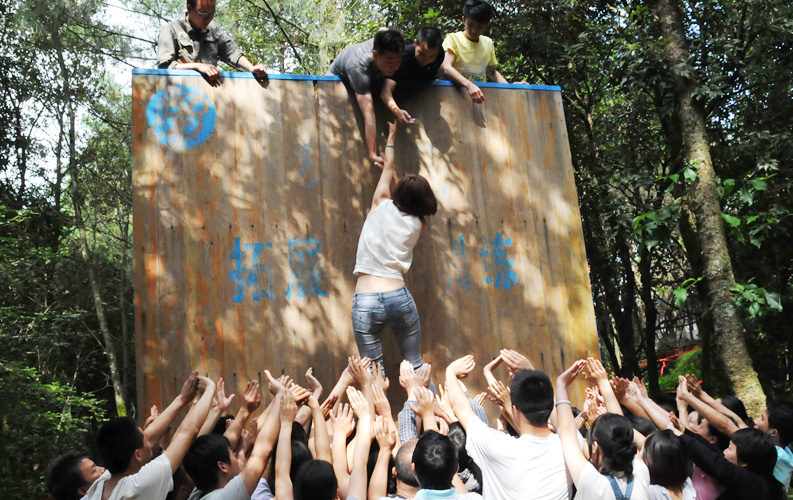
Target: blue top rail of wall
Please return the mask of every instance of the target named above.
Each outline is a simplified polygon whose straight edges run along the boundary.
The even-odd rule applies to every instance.
[[[552,85],[512,84],[508,84],[489,82],[477,82],[477,85],[483,88],[517,89],[530,90],[540,90],[561,92],[561,87]],[[267,76],[271,80],[286,80],[324,82],[337,82],[341,81],[340,77],[329,75],[272,74]],[[137,75],[179,76],[188,77],[201,77],[201,74],[196,71],[190,70],[179,70],[134,68],[132,74]],[[253,73],[248,72],[222,72],[222,77],[232,79],[254,79]],[[453,82],[446,80],[436,80],[430,85],[437,86],[454,86]],[[401,84],[414,85],[427,85],[422,82],[400,82]]]

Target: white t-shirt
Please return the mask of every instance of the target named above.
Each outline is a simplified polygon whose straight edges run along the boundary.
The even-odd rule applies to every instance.
[[[385,199],[369,213],[363,226],[359,240],[354,271],[356,275],[362,273],[385,278],[403,279],[403,274],[407,272],[412,263],[413,249],[417,242],[422,228],[422,224],[419,218],[402,212],[396,207],[391,199]]]
[[[204,495],[197,497],[202,500],[250,500],[251,496],[248,492],[242,480],[242,476],[238,474],[223,487],[212,491]]]
[[[649,488],[650,494],[650,498],[653,500],[672,500],[668,491],[665,487],[655,484],[651,484]],[[693,485],[691,478],[688,478],[682,488],[682,500],[697,500],[697,493]]]
[[[171,465],[167,456],[163,454],[143,466],[138,473],[120,479],[113,490],[108,500],[164,500],[168,493],[173,487],[173,482]],[[86,494],[85,500],[102,500],[103,490],[105,482],[110,479],[110,475],[107,471],[95,481]]]
[[[481,469],[483,486],[482,497],[486,500],[569,500],[572,485],[566,468],[560,439],[555,433],[545,438],[523,435],[517,438],[491,428],[475,417],[468,422],[466,448],[467,452]]]
[[[258,483],[251,497],[252,500],[270,500],[274,498],[274,496],[271,491],[268,483],[266,479],[261,478]]]
[[[590,463],[585,466],[580,476],[575,500],[617,500],[612,485],[607,476],[602,474]],[[650,480],[648,467],[642,462],[634,459],[633,464],[633,478],[634,476],[633,489],[629,500],[649,500],[650,496],[649,491]],[[621,492],[625,495],[629,478],[625,477],[615,477]]]

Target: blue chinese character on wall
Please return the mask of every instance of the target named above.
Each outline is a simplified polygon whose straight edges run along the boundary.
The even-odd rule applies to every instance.
[[[237,291],[233,296],[234,303],[243,303],[246,288],[251,290],[251,296],[255,303],[264,298],[273,298],[272,281],[272,274],[270,268],[262,262],[262,252],[266,249],[272,249],[272,243],[263,244],[258,242],[241,244],[240,238],[234,238],[234,249],[229,256],[235,266],[229,273],[230,279],[236,283]],[[246,265],[250,256],[250,265]]]
[[[495,238],[489,242],[483,241],[483,248],[479,253],[480,257],[486,259],[484,264],[485,276],[484,280],[486,284],[494,284],[496,288],[502,288],[509,291],[513,286],[518,284],[518,279],[513,267],[515,262],[508,258],[507,247],[512,246],[512,239],[504,237],[502,233],[498,232]]]
[[[320,297],[327,297],[327,291],[321,288],[324,275],[320,268],[321,264],[319,259],[321,243],[313,238],[293,238],[288,240],[291,277],[286,293],[286,298],[291,299],[293,295],[299,298],[305,297],[309,289],[313,295]]]

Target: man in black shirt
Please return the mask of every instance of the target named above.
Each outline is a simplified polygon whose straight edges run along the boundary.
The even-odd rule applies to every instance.
[[[408,45],[404,48],[401,65],[393,77],[386,79],[381,90],[381,98],[386,105],[394,114],[401,124],[410,124],[415,123],[415,119],[406,111],[400,108],[393,97],[393,92],[398,82],[403,81],[425,82],[429,83],[435,79],[444,59],[444,52],[442,48],[443,35],[436,27],[424,27],[418,33],[413,43]]]

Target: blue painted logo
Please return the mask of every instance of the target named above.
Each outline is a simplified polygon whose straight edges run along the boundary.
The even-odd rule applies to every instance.
[[[148,125],[153,128],[153,133],[159,142],[176,150],[181,151],[193,148],[203,143],[211,136],[215,129],[216,111],[214,104],[205,93],[196,88],[184,85],[172,85],[167,89],[156,92],[149,100],[146,110],[146,116]]]

